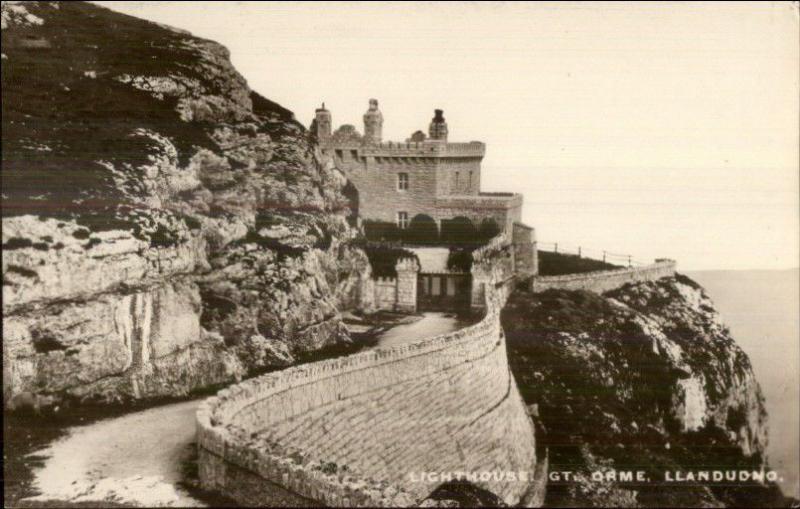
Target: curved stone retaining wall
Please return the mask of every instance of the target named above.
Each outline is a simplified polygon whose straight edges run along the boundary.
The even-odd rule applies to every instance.
[[[676,269],[676,261],[663,259],[649,265],[611,270],[552,276],[536,276],[531,279],[531,291],[539,292],[551,289],[574,290],[586,290],[601,293],[619,288],[626,284],[647,281],[653,281],[661,278],[674,276]]]
[[[505,342],[499,322],[499,310],[505,300],[506,284],[489,284],[486,315],[479,323],[453,333],[387,348],[378,348],[349,356],[298,366],[255,378],[224,390],[201,405],[196,416],[201,482],[205,488],[220,491],[245,504],[265,503],[260,491],[271,482],[307,498],[332,506],[406,506],[418,504],[450,475],[472,473],[475,484],[494,493],[510,504],[518,503],[533,481],[536,459],[533,427],[508,366]]]

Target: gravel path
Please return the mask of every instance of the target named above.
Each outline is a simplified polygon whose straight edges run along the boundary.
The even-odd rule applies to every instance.
[[[185,480],[185,464],[192,459],[195,428],[194,413],[200,399],[185,402],[170,404],[96,422],[88,425],[69,428],[67,435],[34,454],[46,458],[42,467],[34,470],[34,487],[40,494],[25,501],[62,501],[72,503],[100,501],[139,506],[170,506],[197,507],[206,505],[179,485]]]
[[[377,342],[376,346],[383,347],[418,341],[425,338],[429,338],[465,327],[468,323],[449,313],[431,312],[424,312],[422,318],[411,323],[398,325],[391,328],[377,337]]]

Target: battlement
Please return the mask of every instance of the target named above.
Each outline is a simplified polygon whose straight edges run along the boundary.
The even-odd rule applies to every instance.
[[[328,148],[357,151],[358,157],[453,157],[461,158],[466,157],[473,157],[482,158],[485,154],[485,144],[477,141],[458,143],[441,142],[437,141],[411,142],[386,142],[366,144],[352,141],[343,143],[336,143],[331,140],[322,144],[323,150]]]
[[[364,135],[360,134],[353,125],[343,124],[335,132],[331,132],[331,116],[327,109],[319,108],[312,126],[323,157],[328,158],[346,177],[352,185],[350,198],[354,213],[365,220],[396,224],[402,230],[416,222],[433,220],[440,229],[445,221],[467,218],[477,227],[493,221],[500,229],[511,228],[512,223],[521,221],[522,195],[511,193],[481,193],[481,164],[486,152],[486,145],[479,141],[453,143],[448,140],[450,132],[442,110],[437,109],[429,125],[428,136],[419,129],[403,142],[383,141],[381,137],[383,120],[376,100],[371,100],[369,109],[365,115]]]

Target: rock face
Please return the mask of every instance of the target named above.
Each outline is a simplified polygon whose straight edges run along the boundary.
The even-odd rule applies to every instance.
[[[346,180],[334,167],[323,164],[291,112],[251,91],[230,63],[226,48],[183,32],[84,3],[4,2],[2,8],[2,105],[3,123],[2,190],[4,403],[23,396],[108,401],[181,394],[293,363],[297,356],[351,342],[337,310],[359,306],[361,281],[369,276],[369,264],[363,252],[349,245],[354,234],[345,220],[348,204],[341,192]]]
[[[664,471],[714,469],[759,470],[765,467],[766,417],[761,392],[746,354],[737,346],[701,287],[686,277],[679,275],[654,282],[631,284],[601,295],[585,291],[550,290],[535,294],[520,290],[511,296],[501,318],[507,334],[510,362],[527,404],[535,404],[547,433],[544,441],[550,444],[550,471],[570,470],[584,477],[580,482],[549,482],[547,506],[738,506],[780,501],[778,489],[753,483],[692,483],[664,485]],[[613,480],[592,481],[590,473],[613,470],[645,470],[654,483],[634,486]]]

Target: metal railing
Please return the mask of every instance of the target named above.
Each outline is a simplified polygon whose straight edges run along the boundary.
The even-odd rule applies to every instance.
[[[605,250],[578,245],[558,242],[537,242],[537,249],[543,251],[547,251],[565,255],[576,256],[580,258],[588,258],[602,261],[608,263],[619,265],[626,265],[629,267],[646,265],[649,263],[635,259],[632,255],[613,252]]]

